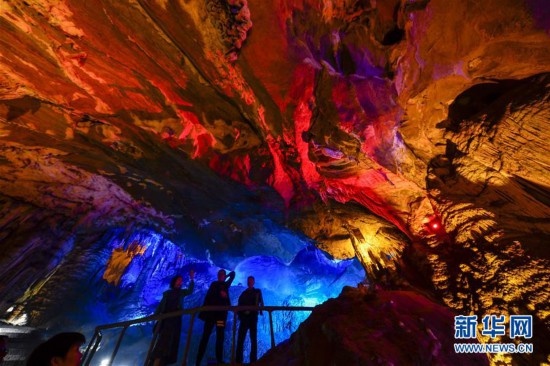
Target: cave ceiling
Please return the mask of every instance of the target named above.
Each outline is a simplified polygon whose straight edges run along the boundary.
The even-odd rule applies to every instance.
[[[4,310],[22,296],[33,297],[28,288],[57,267],[75,248],[84,251],[111,229],[151,229],[177,242],[191,235],[203,239],[215,259],[218,250],[238,250],[245,216],[264,215],[310,237],[320,249],[339,259],[358,258],[372,279],[381,267],[404,269],[401,276],[426,288],[453,310],[465,313],[530,313],[539,332],[549,335],[550,152],[549,148],[550,84],[550,8],[544,0],[427,1],[198,0],[103,0],[91,1],[15,0],[0,2],[0,276],[0,302]],[[539,345],[543,354],[550,354],[547,345]]]

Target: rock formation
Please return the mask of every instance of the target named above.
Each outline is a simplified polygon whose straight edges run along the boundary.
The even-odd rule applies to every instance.
[[[344,288],[343,293],[336,299],[332,299],[315,309],[313,313],[289,340],[268,353],[254,365],[305,365],[403,365],[489,365],[486,355],[458,354],[454,352],[452,340],[448,338],[448,334],[453,332],[454,321],[452,312],[441,306],[433,303],[420,295],[404,291],[384,291],[374,292],[366,291],[362,288]]]

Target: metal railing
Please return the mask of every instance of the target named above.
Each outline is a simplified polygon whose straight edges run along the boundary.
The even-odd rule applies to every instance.
[[[132,325],[171,318],[189,314],[191,317],[187,334],[186,342],[182,366],[186,366],[189,352],[194,322],[197,313],[204,311],[229,311],[233,312],[233,320],[231,344],[231,363],[235,363],[235,340],[237,323],[236,318],[239,311],[268,311],[271,342],[271,348],[275,347],[275,339],[272,313],[275,311],[312,311],[313,307],[264,306],[262,307],[252,306],[204,306],[169,313],[144,317],[131,320],[103,325],[96,327],[92,338],[86,349],[82,359],[82,366],[89,366],[91,361],[98,349],[103,336],[102,331],[110,329],[122,328],[113,351],[109,360],[106,366],[111,366],[118,352],[127,329]],[[155,329],[146,358],[144,362],[144,366],[148,365],[152,350],[158,336],[158,329]]]

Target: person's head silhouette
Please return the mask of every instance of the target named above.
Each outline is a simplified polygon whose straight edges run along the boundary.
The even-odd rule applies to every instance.
[[[173,289],[180,289],[182,286],[183,280],[182,276],[178,275],[175,275],[170,282],[170,288]]]
[[[36,347],[27,360],[27,366],[80,366],[82,355],[80,351],[80,346],[85,343],[85,337],[81,333],[73,332],[67,332],[58,334],[52,337],[45,342]]]
[[[225,270],[224,269],[220,269],[218,272],[218,281],[223,282],[226,280],[227,275]]]

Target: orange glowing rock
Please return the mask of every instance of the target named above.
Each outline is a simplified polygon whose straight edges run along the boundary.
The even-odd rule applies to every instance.
[[[140,256],[144,254],[146,247],[140,245],[136,242],[132,242],[126,249],[122,247],[114,249],[107,263],[105,271],[102,278],[108,283],[115,286],[119,285],[121,279],[130,263],[136,256]]]

